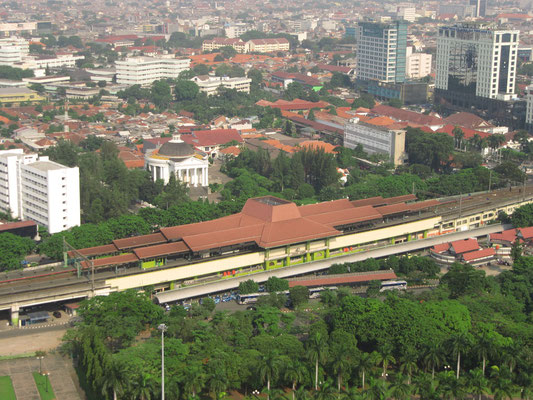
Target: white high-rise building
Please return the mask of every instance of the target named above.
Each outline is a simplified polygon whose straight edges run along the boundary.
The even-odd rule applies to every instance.
[[[29,43],[26,39],[14,37],[12,38],[4,38],[0,39],[0,65],[6,65],[10,66],[16,63],[23,61],[23,58],[29,54]]]
[[[122,84],[148,86],[157,80],[169,78],[176,79],[182,71],[190,70],[190,59],[161,58],[151,57],[133,57],[122,61],[116,61],[117,83]]]
[[[517,54],[519,39],[519,30],[492,29],[477,25],[464,24],[448,27],[440,27],[437,42],[436,73],[436,89],[444,90],[464,95],[474,95],[479,97],[503,100],[508,100],[514,97],[517,62]]]
[[[526,88],[526,100],[527,104],[526,111],[526,125],[528,125],[530,129],[533,129],[533,85],[531,85]]]
[[[412,52],[412,47],[408,47],[407,55],[406,72],[407,77],[415,79],[419,79],[428,76],[431,72],[432,58],[431,54],[424,53]]]
[[[40,225],[46,227],[51,234],[63,231],[80,224],[80,204],[79,171],[78,167],[70,168],[49,160],[48,157],[39,157],[35,154],[24,154],[22,149],[0,151],[0,209],[11,214],[15,218],[32,220]]]

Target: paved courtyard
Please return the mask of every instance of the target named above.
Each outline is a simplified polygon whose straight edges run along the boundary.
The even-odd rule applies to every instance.
[[[42,371],[49,373],[49,379],[57,400],[83,400],[84,398],[77,388],[77,379],[75,371],[69,358],[54,354],[47,354],[42,361]],[[39,371],[39,360],[33,357],[19,359],[0,361],[0,376],[10,376],[13,384],[17,400],[40,400],[39,394],[33,378],[32,373]]]

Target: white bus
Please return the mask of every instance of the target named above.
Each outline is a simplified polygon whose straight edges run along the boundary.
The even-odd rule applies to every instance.
[[[381,282],[381,286],[380,291],[381,292],[389,290],[406,290],[407,286],[407,282],[404,280],[396,280],[398,281],[388,280],[390,281],[385,281]]]

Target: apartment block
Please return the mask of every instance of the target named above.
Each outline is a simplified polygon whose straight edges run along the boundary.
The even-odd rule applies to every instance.
[[[35,154],[24,154],[21,149],[0,151],[0,209],[11,214],[14,218],[27,219],[34,221],[40,225],[46,227],[51,234],[63,231],[80,224],[80,205],[79,172],[78,167],[70,168],[51,161],[46,157],[39,157]]]
[[[170,78],[177,79],[180,73],[190,68],[190,59],[161,58],[151,57],[134,57],[121,61],[116,61],[117,84],[149,86],[156,80]]]

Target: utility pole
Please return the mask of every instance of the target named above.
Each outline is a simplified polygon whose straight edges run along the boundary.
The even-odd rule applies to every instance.
[[[491,192],[491,188],[492,172],[492,168],[489,173],[489,182],[488,191],[489,193]]]

